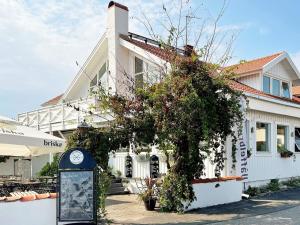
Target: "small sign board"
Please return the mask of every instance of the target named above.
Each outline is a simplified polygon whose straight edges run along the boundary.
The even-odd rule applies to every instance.
[[[81,148],[74,148],[65,152],[60,158],[58,176],[58,191],[59,195],[57,205],[58,210],[57,217],[57,225],[61,222],[72,222],[72,224],[77,224],[73,222],[96,224],[97,220],[96,198],[97,170],[96,163],[90,152]]]

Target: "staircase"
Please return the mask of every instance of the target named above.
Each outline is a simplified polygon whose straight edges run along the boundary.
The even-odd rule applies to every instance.
[[[116,195],[129,194],[129,191],[125,190],[125,188],[122,183],[122,179],[120,178],[112,178],[111,185],[109,189],[107,194],[110,195]]]

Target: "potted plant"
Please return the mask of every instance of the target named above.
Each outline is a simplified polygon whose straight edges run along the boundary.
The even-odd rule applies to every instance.
[[[143,201],[146,209],[147,210],[153,211],[155,207],[156,203],[157,197],[155,194],[155,190],[156,180],[151,178],[146,178],[144,179],[145,183],[145,189],[138,194],[139,198]]]
[[[278,147],[280,146],[277,147],[279,154],[280,152],[280,156],[283,158],[287,158],[292,156],[293,154],[294,153],[288,150],[284,147]]]

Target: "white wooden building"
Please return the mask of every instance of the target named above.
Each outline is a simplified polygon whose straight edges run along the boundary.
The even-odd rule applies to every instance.
[[[246,120],[248,147],[251,151],[251,156],[247,162],[248,184],[258,185],[266,182],[274,178],[285,179],[291,177],[300,176],[300,99],[292,95],[292,86],[296,85],[300,77],[299,72],[286,52],[281,52],[273,55],[245,62],[234,66],[234,70],[238,75],[236,81],[232,81],[232,88],[243,91],[249,99],[249,107],[247,111]],[[128,32],[128,7],[110,1],[107,11],[108,15],[107,29],[79,72],[64,93],[45,103],[41,108],[19,114],[17,119],[25,125],[31,126],[43,131],[52,133],[59,136],[65,137],[76,128],[79,122],[89,115],[89,105],[97,103],[94,98],[90,97],[89,90],[100,84],[114,92],[123,93],[128,92],[128,78],[123,74],[127,74],[132,81],[152,78],[156,80],[161,70],[167,69],[168,65],[165,53],[158,43],[150,39]],[[149,160],[129,152],[133,159],[133,177],[142,177],[149,176]],[[118,152],[110,156],[110,164],[114,170],[120,170],[124,176],[125,170],[125,158],[128,153]],[[232,175],[237,172],[233,170],[230,157],[231,145],[229,140],[226,146],[228,157],[223,175]],[[161,173],[166,173],[166,166],[163,155],[157,149],[153,148],[152,154],[158,155],[160,160],[159,165]],[[277,150],[280,146],[295,153],[291,158],[281,158]],[[93,126],[102,125],[109,117],[104,115],[93,119]],[[206,166],[206,177],[214,177],[214,169],[207,159]],[[184,54],[183,50],[178,50],[178,54]],[[82,109],[77,111],[74,106]]]

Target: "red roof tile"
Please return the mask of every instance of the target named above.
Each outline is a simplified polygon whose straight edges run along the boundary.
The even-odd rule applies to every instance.
[[[154,45],[150,44],[140,41],[127,37],[129,36],[123,35],[121,33],[120,37],[125,40],[143,49],[160,58],[167,61],[170,59],[170,51],[167,50]]]
[[[60,95],[55,97],[40,105],[44,107],[46,106],[55,105],[60,101],[63,96],[63,94]]]
[[[300,96],[300,86],[294,86],[293,88],[292,86],[292,91],[293,95]]]
[[[272,55],[256,59],[248,61],[242,63],[229,66],[228,69],[232,69],[234,73],[238,74],[238,75],[256,71],[261,70],[263,67],[265,65],[273,60],[282,54],[284,52],[280,52]]]
[[[259,90],[253,88],[247,85],[246,85],[234,80],[230,80],[229,86],[233,89],[239,91],[245,92],[250,94],[259,95],[257,96],[262,96],[288,102],[298,104],[300,104],[300,98],[299,98],[295,96],[291,99],[286,98],[272,95],[270,94],[265,93]]]

